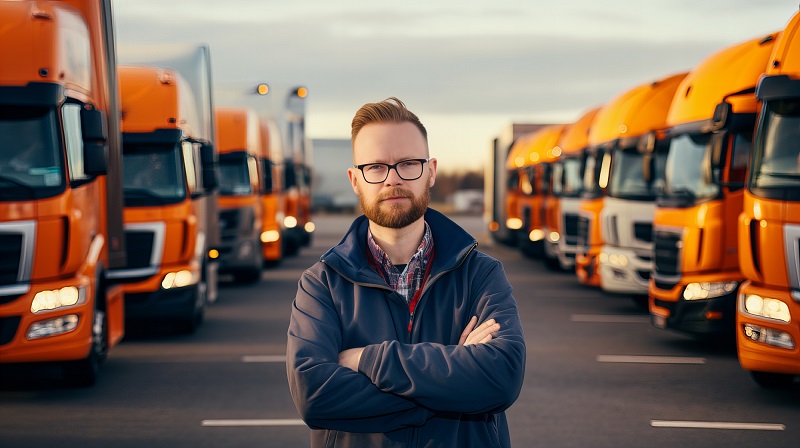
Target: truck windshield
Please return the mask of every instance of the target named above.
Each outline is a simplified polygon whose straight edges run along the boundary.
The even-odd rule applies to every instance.
[[[186,189],[183,173],[180,146],[176,144],[149,144],[124,144],[123,149],[123,186],[125,206],[150,206],[179,203],[186,198]]]
[[[43,107],[5,106],[0,108],[0,200],[12,200],[42,198],[56,195],[64,189],[63,161],[60,152],[58,124],[54,108]]]
[[[697,200],[708,199],[716,196],[720,188],[711,180],[711,162],[710,158],[711,146],[711,134],[683,134],[672,137],[665,170],[666,178],[666,185],[663,196]]]
[[[564,158],[562,163],[563,167],[563,184],[561,196],[570,197],[576,197],[580,195],[583,189],[583,183],[582,162],[580,158]]]
[[[253,194],[248,159],[246,152],[234,152],[219,155],[219,169],[220,179],[219,194],[222,196],[243,196]]]
[[[766,108],[766,114],[762,123],[763,130],[759,132],[760,138],[756,140],[755,156],[751,172],[750,183],[751,187],[790,191],[800,187],[800,99],[769,102]]]
[[[616,149],[614,153],[614,159],[608,190],[608,195],[615,198],[650,201],[655,200],[657,194],[663,189],[667,156],[666,152],[657,152],[653,154],[654,162],[653,166],[654,170],[651,183],[645,180],[643,166],[646,157],[637,151],[629,149],[625,150]]]

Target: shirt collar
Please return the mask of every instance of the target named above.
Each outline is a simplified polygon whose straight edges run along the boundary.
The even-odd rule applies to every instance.
[[[377,265],[388,267],[393,265],[388,256],[379,246],[375,241],[372,234],[371,229],[368,228],[368,251],[371,261]],[[433,245],[432,233],[427,222],[424,222],[425,226],[423,237],[417,250],[407,265],[407,266],[417,259],[421,258],[424,260],[430,257],[431,252]]]

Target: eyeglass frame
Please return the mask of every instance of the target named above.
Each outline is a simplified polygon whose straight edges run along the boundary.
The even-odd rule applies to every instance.
[[[411,159],[404,159],[394,164],[390,164],[378,162],[373,162],[353,166],[361,171],[363,180],[370,184],[379,184],[385,182],[388,177],[391,170],[394,169],[397,174],[402,180],[411,181],[421,178],[424,172],[424,164],[430,162],[431,158],[415,158]],[[409,162],[411,161],[421,162],[422,166],[419,176],[409,179],[402,176],[397,169],[397,166],[405,162]],[[371,165],[382,165],[387,167],[386,176],[381,181],[371,182],[366,179],[366,175],[363,170],[366,167]]]

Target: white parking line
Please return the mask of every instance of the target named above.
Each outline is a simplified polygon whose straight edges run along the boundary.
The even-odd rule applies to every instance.
[[[231,420],[204,420],[201,422],[201,426],[212,427],[231,427],[254,426],[304,426],[306,425],[304,421],[300,419],[233,419]]]
[[[597,362],[610,363],[632,363],[655,364],[706,364],[706,358],[688,357],[652,356],[617,355],[616,355],[597,355]]]
[[[612,315],[593,315],[577,314],[571,316],[570,321],[575,322],[602,323],[649,323],[650,319],[649,316]]]
[[[249,363],[281,363],[285,362],[285,355],[246,355],[242,357],[242,362]]]
[[[686,421],[651,420],[651,427],[686,428],[717,429],[755,430],[774,431],[781,431],[785,430],[785,425],[781,424],[755,423],[720,422]]]

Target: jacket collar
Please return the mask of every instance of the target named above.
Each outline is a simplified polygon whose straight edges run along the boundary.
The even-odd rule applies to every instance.
[[[357,283],[363,283],[383,285],[385,281],[371,267],[367,259],[367,240],[368,220],[363,214],[355,220],[340,242],[321,256],[320,260],[334,269],[342,275]],[[430,276],[434,277],[439,273],[453,269],[462,263],[463,259],[477,244],[475,239],[454,222],[439,212],[429,208],[424,215],[424,219],[430,226],[435,247],[435,254]]]

